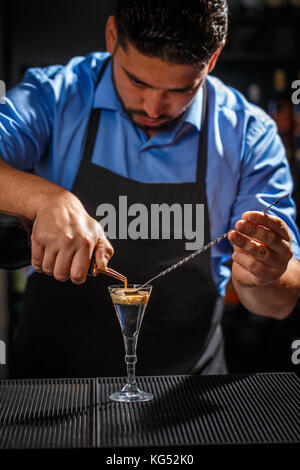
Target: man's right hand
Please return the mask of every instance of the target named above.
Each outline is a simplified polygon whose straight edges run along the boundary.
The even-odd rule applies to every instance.
[[[37,272],[43,272],[48,275],[53,276],[59,281],[65,281],[70,278],[73,283],[78,284],[85,282],[91,261],[93,250],[96,249],[95,256],[98,268],[105,268],[114,251],[100,224],[88,214],[77,197],[67,191],[63,190],[57,192],[50,198],[43,199],[36,211],[31,237],[32,251],[32,265]]]
[[[33,224],[31,240],[32,248],[32,265],[36,271],[52,275],[59,281],[65,281],[70,278],[73,283],[80,284],[85,281],[94,248],[97,265],[100,269],[105,268],[114,251],[110,243],[107,239],[100,224],[88,214],[77,197],[62,187],[39,176],[18,170],[5,162],[0,157],[0,212],[18,217],[29,224]]]

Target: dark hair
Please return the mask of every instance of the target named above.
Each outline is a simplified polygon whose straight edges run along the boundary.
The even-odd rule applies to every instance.
[[[226,38],[228,27],[228,11],[227,0],[117,0],[116,17],[119,44],[126,50],[128,42],[137,48],[140,53],[153,57],[157,57],[170,62],[181,64],[200,65],[205,66]]]

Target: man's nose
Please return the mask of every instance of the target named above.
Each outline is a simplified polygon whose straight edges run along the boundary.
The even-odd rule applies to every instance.
[[[148,90],[146,95],[144,96],[143,105],[144,110],[150,118],[154,118],[152,119],[158,118],[165,112],[166,102],[164,94],[164,91],[150,90]]]

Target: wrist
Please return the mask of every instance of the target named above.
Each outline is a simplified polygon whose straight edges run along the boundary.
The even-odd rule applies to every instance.
[[[32,226],[39,214],[43,217],[49,218],[54,210],[65,207],[71,212],[80,213],[84,208],[79,199],[69,191],[62,187],[42,177],[16,169],[9,165],[0,158],[0,213],[2,213],[20,218],[25,228]]]
[[[300,281],[299,275],[300,265],[298,261],[292,258],[289,263],[287,271],[277,280],[267,284],[254,286],[256,285],[247,286],[243,284],[232,275],[232,282],[242,304],[250,311],[255,314],[265,316],[272,317],[278,319],[284,319],[290,314],[295,307],[300,291]]]
[[[30,211],[31,220],[35,220],[39,213],[43,212],[45,210],[50,206],[54,206],[61,205],[63,200],[64,200],[69,192],[65,189],[53,183],[46,181],[46,183],[35,189],[37,191],[33,191],[29,201]]]

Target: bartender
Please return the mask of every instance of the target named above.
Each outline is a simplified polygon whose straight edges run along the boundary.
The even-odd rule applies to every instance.
[[[11,365],[12,377],[76,377],[124,375],[122,337],[107,290],[112,279],[100,274],[95,278],[86,277],[94,253],[99,268],[109,266],[126,275],[131,283],[142,283],[229,229],[233,229],[228,238],[155,283],[139,337],[137,373],[142,375],[227,373],[221,326],[225,286],[231,276],[242,304],[254,314],[283,319],[294,309],[300,290],[299,235],[295,222],[295,205],[289,196],[267,214],[261,212],[265,207],[292,190],[292,181],[284,149],[273,120],[260,109],[247,102],[241,94],[210,75],[226,42],[228,19],[227,0],[217,2],[177,0],[119,0],[115,15],[108,18],[106,29],[107,53],[94,52],[84,57],[75,57],[66,65],[29,69],[21,82],[10,91],[0,109],[0,211],[18,216],[32,224],[32,273],[29,277],[24,298],[24,307],[14,341]],[[159,217],[154,218],[153,209],[161,208]],[[34,174],[23,171],[34,167]]]

